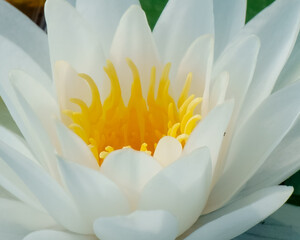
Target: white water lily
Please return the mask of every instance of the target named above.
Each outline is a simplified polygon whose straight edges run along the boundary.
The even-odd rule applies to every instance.
[[[0,127],[0,185],[13,196],[0,198],[0,239],[20,240],[57,239],[66,240],[171,239],[231,239],[241,234],[274,212],[286,201],[293,191],[292,187],[276,186],[300,168],[298,154],[300,95],[299,48],[300,0],[278,0],[244,26],[246,0],[205,0],[169,0],[152,33],[138,0],[76,0],[76,8],[63,0],[47,0],[45,8],[48,36],[19,12],[2,0],[0,4],[0,94],[20,130],[22,138],[4,127]]]

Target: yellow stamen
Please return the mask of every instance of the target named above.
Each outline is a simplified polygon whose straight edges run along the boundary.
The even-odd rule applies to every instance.
[[[192,79],[192,73],[188,74],[185,84],[179,99],[177,105],[169,93],[170,83],[169,75],[171,64],[166,64],[160,79],[156,99],[155,95],[156,67],[151,68],[150,84],[146,100],[143,96],[140,76],[137,68],[131,59],[127,59],[127,63],[132,73],[133,81],[131,89],[131,96],[126,107],[122,97],[118,76],[112,62],[107,61],[107,66],[103,68],[111,82],[111,89],[110,94],[102,104],[97,86],[91,77],[85,74],[79,74],[80,77],[87,82],[91,90],[92,98],[92,102],[89,107],[81,99],[70,99],[71,102],[79,106],[81,111],[77,112],[66,110],[62,112],[73,121],[68,127],[86,142],[100,166],[105,158],[113,151],[117,149],[128,148],[132,148],[146,153],[150,155],[154,152],[158,142],[163,136],[170,136],[175,138],[184,146],[189,136],[196,125],[201,119],[201,115],[194,113],[195,109],[201,102],[203,98],[195,98],[195,95],[188,96],[189,91]]]

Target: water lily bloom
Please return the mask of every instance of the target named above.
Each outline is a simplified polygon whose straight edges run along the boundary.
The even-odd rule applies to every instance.
[[[47,0],[45,7],[47,34],[5,1],[0,1],[0,93],[21,134],[16,134],[7,127],[0,127],[0,186],[9,196],[0,198],[0,239],[29,240],[51,239],[66,240],[173,239],[231,239],[243,233],[276,211],[291,195],[293,187],[277,186],[300,168],[298,149],[299,141],[300,83],[299,78],[300,40],[298,36],[300,25],[300,0],[278,0],[245,25],[246,0],[169,0],[153,31],[149,27],[144,13],[137,0],[77,0],[75,6],[64,0]]]

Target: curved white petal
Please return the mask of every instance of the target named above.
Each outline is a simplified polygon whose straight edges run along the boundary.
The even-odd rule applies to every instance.
[[[48,37],[49,43],[51,63],[53,69],[56,61],[63,60],[71,64],[76,70],[76,71],[85,73],[91,76],[97,84],[98,86],[102,86],[103,78],[103,73],[102,68],[105,64],[105,60],[100,41],[91,28],[80,15],[69,3],[64,0],[48,0],[45,5],[45,15],[47,22]]]
[[[116,184],[104,176],[99,172],[64,160],[58,157],[58,161],[62,176],[77,205],[85,219],[84,221],[91,227],[92,227],[94,220],[100,217],[106,217],[127,214],[129,213],[129,205],[127,200]]]
[[[160,165],[154,158],[142,152],[131,150],[133,149],[121,149],[123,150],[118,150],[111,153],[106,157],[100,169],[103,174],[120,186],[127,196],[130,201],[131,207],[134,209],[136,206],[140,193],[147,182],[156,174],[160,171],[162,167]]]
[[[253,79],[245,99],[240,118],[240,123],[244,122],[267,96],[271,93],[276,81],[293,48],[296,41],[300,26],[300,2],[297,0],[284,1],[286,0],[277,0],[249,22],[241,32],[237,38],[242,38],[250,34],[258,35],[261,43],[261,46]]]
[[[48,45],[47,36],[44,31],[37,26],[34,22],[22,13],[5,1],[0,1],[0,35],[3,36],[13,42],[31,57],[35,63],[39,65],[48,76],[51,76],[51,71],[49,57],[49,52]],[[22,59],[15,58],[16,61],[22,61]],[[1,50],[1,57],[4,54]],[[10,52],[11,55],[13,52]]]
[[[166,136],[162,138],[161,138],[158,143],[153,156],[163,167],[165,167],[169,165],[175,161],[179,158],[182,152],[182,146],[178,140],[172,137]]]
[[[200,36],[206,34],[214,34],[213,0],[188,0],[184,1],[178,0],[169,0],[157,22],[153,32],[156,42],[164,63],[172,62],[174,69],[176,69],[182,57],[194,40]]]
[[[200,147],[207,146],[210,152],[212,164],[212,172],[213,176],[218,163],[218,157],[220,148],[228,125],[230,120],[234,105],[234,101],[231,100],[226,102],[221,105],[219,105],[209,112],[207,116],[198,124],[191,134],[184,148],[184,153],[189,153],[196,149]]]
[[[133,80],[132,73],[126,62],[126,58],[130,58],[137,67],[140,76],[143,94],[146,98],[150,82],[151,70],[153,66],[159,67],[159,61],[156,46],[144,12],[140,6],[132,5],[125,13],[122,17],[115,33],[111,47],[110,58],[116,68],[122,91],[122,96],[125,100],[125,104],[128,100],[130,95],[131,84]]]
[[[47,74],[38,64],[35,60],[31,58],[29,54],[25,52],[25,51],[10,40],[0,35],[0,53],[1,51],[0,60],[0,80],[1,78],[0,85],[0,93],[1,97],[5,100],[5,96],[2,90],[7,83],[8,79],[9,72],[13,69],[17,69],[26,71],[28,73],[36,79],[38,79],[41,84],[48,88],[51,84],[51,80]]]
[[[170,212],[177,218],[179,226],[179,234],[180,234],[187,230],[199,217],[206,202],[211,182],[211,164],[208,148],[201,148],[195,150],[189,154],[180,158],[172,164],[166,167],[150,180],[143,190],[139,202],[139,209],[146,210],[153,210],[164,209]]]
[[[31,206],[38,209],[42,209],[42,208],[36,198],[32,194],[24,183],[20,179],[12,169],[2,160],[0,160],[0,185],[9,192],[17,198]],[[27,147],[24,140],[19,136],[0,126],[0,140],[3,141],[15,150],[21,153],[33,161],[36,162],[32,155],[30,151]]]
[[[225,71],[227,71],[229,75],[229,83],[227,89],[226,95],[226,99],[235,99],[235,111],[233,115],[237,115],[243,102],[249,86],[252,80],[256,65],[258,53],[259,53],[260,45],[259,39],[255,35],[251,35],[246,37],[232,46],[227,48],[219,58],[214,67],[213,72],[214,78],[220,74]],[[234,119],[237,117],[235,116]]]
[[[62,61],[56,61],[54,69],[54,79],[57,97],[60,108],[60,110],[65,110],[80,111],[79,107],[71,102],[70,99],[74,98],[79,99],[85,102],[89,106],[91,103],[91,90],[85,80],[78,76],[78,72],[76,72],[68,62]],[[66,116],[62,115],[63,122],[70,122],[70,119]]]
[[[300,99],[300,82],[275,93],[265,100],[255,112],[233,137],[229,151],[225,161],[225,170],[212,191],[206,210],[206,213],[223,206],[246,182],[261,166],[291,128],[295,122],[300,112],[300,107],[299,103]]]
[[[229,82],[229,75],[227,71],[220,73],[213,82],[212,86],[211,87],[211,92],[209,98],[209,111],[216,107],[216,106],[221,104],[224,103],[228,86]]]
[[[90,226],[87,226],[80,215],[73,201],[56,181],[46,173],[43,169],[33,162],[4,143],[0,141],[0,156],[15,172],[22,180],[37,198],[43,206],[48,212],[55,220],[66,228],[74,232],[85,233],[89,233]]]
[[[44,213],[38,211],[30,207],[25,204],[18,201],[1,198],[0,199],[0,239],[11,240],[18,240],[23,239],[26,235],[32,231],[35,231],[40,229],[54,227],[56,224],[50,216]]]
[[[213,63],[214,40],[212,35],[205,35],[196,39],[191,45],[183,57],[179,65],[177,75],[174,84],[175,92],[177,98],[178,98],[183,88],[188,74],[192,72],[192,80],[189,95],[194,94],[198,97],[204,96],[203,104],[207,104],[208,96],[206,96],[209,92],[206,93],[205,91],[209,91],[209,87],[210,83],[212,67]]]
[[[144,240],[151,240],[155,239],[164,240],[174,240],[177,235],[178,230],[177,225],[177,221],[175,217],[168,212],[161,210],[155,211],[136,211],[131,214],[127,216],[119,216],[107,218],[100,218],[94,222],[94,230],[97,236],[102,240],[131,240],[135,239]]]
[[[66,232],[51,230],[39,230],[41,231],[36,231],[29,234],[23,239],[22,240],[66,240],[98,240],[98,238],[94,236],[90,235],[83,235],[75,234],[70,232]]]
[[[250,193],[258,189],[267,187],[282,183],[285,180],[296,172],[300,169],[300,158],[299,154],[300,138],[300,120],[298,116],[298,120],[295,124],[280,143],[270,155],[265,162],[255,174],[251,178],[247,183],[242,192],[244,194],[250,192]]]
[[[129,7],[134,4],[139,5],[139,0],[76,0],[76,8],[78,12],[82,15],[93,28],[94,31],[98,34],[101,41],[103,47],[104,53],[108,56],[112,41],[117,27],[122,16]]]
[[[181,239],[190,240],[196,240],[200,239],[211,240],[219,239],[228,240],[234,238],[247,230],[267,217],[283,205],[292,193],[294,188],[283,186],[277,186],[260,190],[251,195],[232,203],[225,207],[207,215],[200,217],[196,224],[184,235],[188,237]]]
[[[222,52],[226,46],[245,24],[246,10],[247,0],[214,0],[213,3],[214,16],[215,36],[215,59],[217,59]]]
[[[300,79],[300,61],[299,63],[300,55],[300,34],[299,34],[293,50],[289,58],[281,72],[276,82],[276,84],[273,90],[273,92],[278,90]]]
[[[59,121],[56,121],[56,127],[58,136],[60,140],[60,143],[62,151],[62,156],[67,160],[71,162],[74,162],[92,169],[98,170],[99,168],[97,161],[93,155],[91,151],[83,140],[74,133],[63,124]]]
[[[35,114],[40,121],[45,130],[48,134],[53,144],[57,146],[57,137],[55,131],[55,127],[53,122],[53,118],[60,116],[58,105],[54,97],[52,92],[48,89],[44,88],[39,82],[24,72],[19,70],[15,70],[10,73],[9,77],[11,82],[13,86],[17,91],[19,93],[24,97]]]
[[[263,221],[252,228],[245,233],[234,239],[237,240],[252,240],[254,235],[256,238],[267,239],[293,240],[298,240],[300,237],[300,207],[287,204],[285,204],[268,218]]]

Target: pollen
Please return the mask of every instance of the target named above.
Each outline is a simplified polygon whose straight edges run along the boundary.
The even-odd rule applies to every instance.
[[[191,133],[197,124],[201,119],[201,115],[194,113],[196,109],[202,102],[202,98],[197,98],[193,95],[188,95],[190,89],[192,78],[192,73],[188,74],[182,91],[176,105],[175,101],[169,93],[170,82],[169,75],[171,64],[166,64],[164,68],[158,84],[158,90],[155,97],[156,72],[156,68],[152,67],[147,99],[143,98],[140,75],[137,68],[131,59],[127,59],[127,63],[132,73],[133,81],[131,88],[131,95],[128,104],[125,106],[117,73],[112,62],[108,61],[104,70],[110,80],[111,86],[111,91],[109,95],[102,104],[97,86],[91,77],[85,74],[78,74],[89,86],[91,91],[92,101],[89,107],[85,102],[80,99],[70,99],[70,101],[80,107],[80,111],[76,112],[69,110],[62,111],[70,118],[72,122],[68,127],[82,139],[87,144],[100,166],[108,155],[115,150],[125,148],[131,148],[152,155],[154,152],[158,142],[163,136],[170,136],[175,138],[184,146]]]

